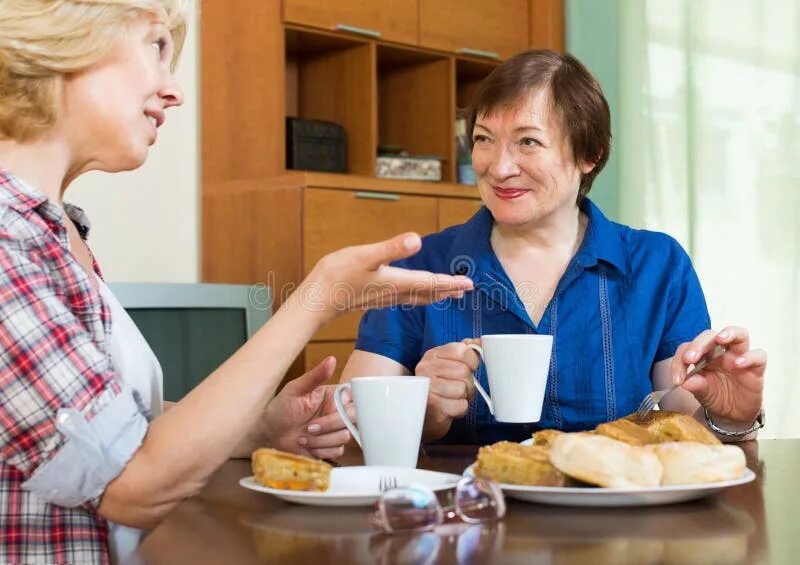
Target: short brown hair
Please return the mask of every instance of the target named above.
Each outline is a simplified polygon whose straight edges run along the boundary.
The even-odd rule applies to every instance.
[[[103,58],[125,32],[132,18],[142,13],[163,14],[176,43],[173,68],[177,61],[185,35],[187,0],[0,0],[0,139],[30,140],[47,131],[56,121],[56,105],[61,79],[64,75],[84,70]]]
[[[549,50],[531,50],[517,54],[492,71],[482,82],[467,112],[467,131],[470,140],[477,118],[504,107],[513,107],[521,102],[526,96],[543,88],[547,89],[550,106],[557,112],[565,136],[569,141],[575,161],[595,164],[593,170],[581,176],[579,198],[588,193],[595,178],[603,168],[609,158],[611,147],[610,109],[598,82],[586,67],[574,56]]]

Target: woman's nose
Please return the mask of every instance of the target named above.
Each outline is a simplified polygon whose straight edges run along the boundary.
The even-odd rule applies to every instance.
[[[520,169],[517,163],[516,158],[512,151],[506,145],[498,144],[491,161],[489,168],[489,173],[494,177],[499,179],[511,177],[519,174]]]
[[[165,109],[170,107],[179,106],[184,103],[184,94],[173,73],[171,71],[167,73],[164,84],[159,92],[159,96],[165,101],[164,106]]]

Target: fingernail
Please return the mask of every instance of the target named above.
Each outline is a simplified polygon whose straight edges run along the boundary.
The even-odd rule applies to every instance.
[[[322,427],[318,424],[312,424],[307,427],[307,431],[310,433],[315,434],[320,432]]]
[[[740,357],[736,359],[736,362],[737,366],[743,366],[746,362],[746,358],[744,357]]]
[[[298,444],[302,446],[303,446],[307,445],[308,441],[308,440],[306,437],[302,436],[298,438]]]
[[[726,331],[724,331],[719,334],[720,339],[721,338],[724,339],[728,339],[729,335],[730,334]]]
[[[415,249],[418,246],[419,240],[418,236],[408,236],[403,240],[403,244],[407,250]]]
[[[680,376],[679,374],[675,374],[674,376],[673,374],[672,380],[673,384],[678,385],[680,384]]]
[[[690,351],[687,351],[687,357],[690,361],[694,361],[697,357],[697,352],[692,350],[688,350]]]

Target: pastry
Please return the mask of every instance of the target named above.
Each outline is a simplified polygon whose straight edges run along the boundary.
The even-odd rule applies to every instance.
[[[694,442],[671,442],[647,446],[659,459],[664,469],[661,484],[667,485],[705,483],[731,480],[741,477],[746,467],[745,455],[741,449],[732,445],[711,445]]]
[[[658,443],[662,440],[642,426],[638,425],[632,421],[625,418],[601,424],[596,427],[595,431],[599,434],[621,441],[630,445],[635,445],[639,446]]]
[[[653,410],[643,420],[639,420],[635,413],[625,418],[644,428],[665,442],[676,441],[692,441],[701,443],[718,445],[722,442],[708,429],[692,417],[681,413],[669,411]]]
[[[549,453],[551,463],[558,469],[567,475],[585,482],[603,487],[618,488],[654,487],[660,485],[663,469],[658,457],[651,451],[643,447],[633,446],[600,434],[580,433],[569,433],[557,437],[550,448]]]
[[[563,434],[564,432],[554,429],[544,429],[533,433],[532,436],[533,441],[536,446],[547,447],[551,445],[553,440],[559,435]]]
[[[566,482],[566,476],[549,462],[548,449],[538,445],[528,446],[506,441],[502,441],[491,445],[480,448],[474,470],[476,475],[502,483],[523,485],[552,486],[564,486]]]
[[[332,467],[326,462],[269,448],[260,448],[252,453],[252,468],[256,481],[265,486],[277,489],[305,491],[327,491],[329,484],[329,480]]]

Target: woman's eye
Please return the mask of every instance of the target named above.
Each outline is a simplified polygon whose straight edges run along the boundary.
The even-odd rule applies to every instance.
[[[534,147],[542,145],[539,141],[533,138],[526,137],[521,139],[520,144],[526,147]]]
[[[475,135],[473,138],[473,144],[482,143],[488,141],[488,137],[484,135]]]
[[[167,44],[167,41],[163,37],[153,41],[152,46],[156,48],[156,49],[159,53],[163,53],[166,48]]]

